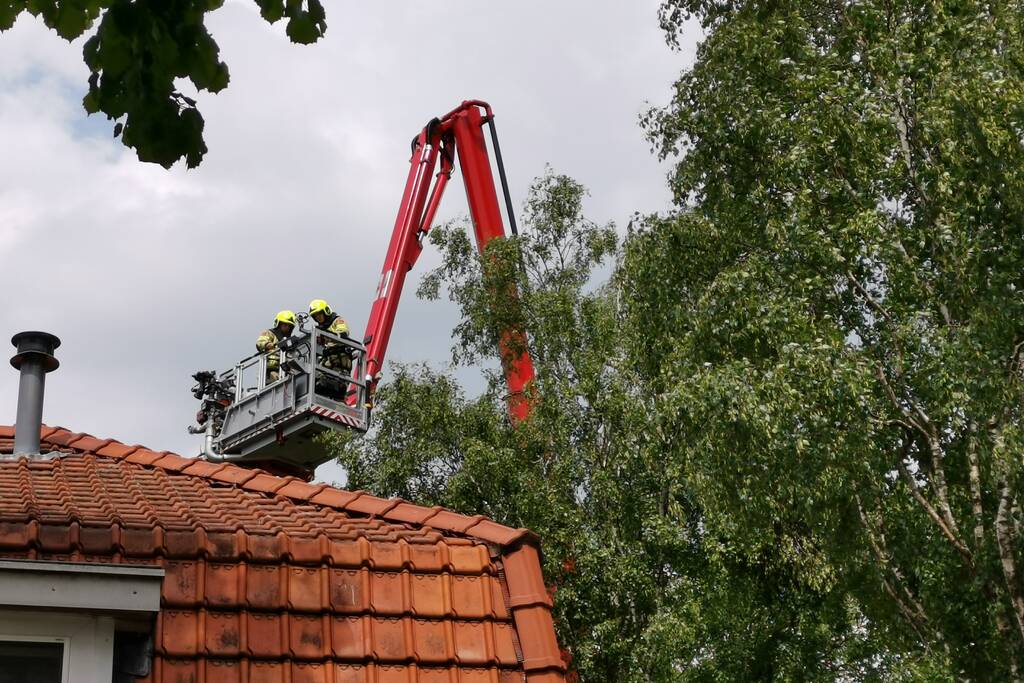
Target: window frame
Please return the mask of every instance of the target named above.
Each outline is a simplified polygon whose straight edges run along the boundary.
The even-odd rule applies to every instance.
[[[165,573],[163,567],[151,565],[117,564],[0,559],[0,641],[63,642],[62,683],[93,683],[111,681],[115,665],[114,658],[115,631],[120,627],[152,633],[156,616],[160,608],[161,588]]]
[[[61,683],[93,683],[111,680],[113,668],[114,619],[109,616],[17,609],[0,608],[0,641],[41,642],[61,642],[63,646],[62,670]]]
[[[70,638],[66,637],[56,636],[50,637],[46,636],[26,635],[14,635],[8,634],[0,630],[0,642],[19,642],[42,643],[59,643],[62,645],[61,668],[61,683],[70,683],[70,653],[71,649]],[[1,624],[3,615],[0,615],[0,622]]]

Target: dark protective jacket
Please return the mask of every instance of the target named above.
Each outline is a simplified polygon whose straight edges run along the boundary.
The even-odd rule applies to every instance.
[[[324,358],[321,364],[330,369],[339,372],[350,372],[352,365],[352,360],[346,353],[331,353],[327,350],[340,346],[336,341],[328,340],[324,346]],[[332,312],[318,328],[347,338],[349,329],[344,319]]]

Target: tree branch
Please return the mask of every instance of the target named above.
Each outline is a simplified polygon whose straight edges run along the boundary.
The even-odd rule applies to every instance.
[[[1024,349],[1024,340],[1015,343],[1008,365],[1008,371],[1011,376],[1011,380],[1018,378],[1021,367],[1021,354]]]
[[[1016,683],[1021,683],[1018,655],[1017,654],[1016,639],[1008,620],[1003,612],[1002,605],[999,605],[995,612],[995,619],[998,632],[1007,644],[1007,649],[1009,660],[1012,680]]]
[[[900,401],[885,372],[880,364],[876,368],[876,376],[881,384],[886,395],[893,406],[906,420],[914,429],[922,434],[927,439],[928,433],[924,426],[915,419],[914,414],[909,408]]]
[[[984,545],[984,524],[979,460],[977,450],[977,426],[975,422],[971,421],[968,428],[969,433],[967,450],[969,467],[969,480],[972,502],[972,513],[974,520],[974,528],[973,532],[975,552],[981,553]]]
[[[946,522],[930,502],[923,496],[917,483],[901,458],[897,464],[898,470],[910,489],[913,497],[920,504],[927,514],[938,527],[968,564],[973,571],[974,562],[972,553],[959,539]]]
[[[930,622],[923,607],[911,590],[900,569],[892,563],[885,541],[884,534],[875,530],[864,509],[860,496],[856,493],[855,497],[861,522],[866,533],[871,550],[882,570],[880,578],[886,591],[895,602],[902,615],[925,645],[930,641],[925,632],[933,633],[940,642],[944,640],[941,633],[930,626]],[[891,574],[900,590],[896,590],[885,575],[886,571]]]
[[[951,540],[970,553],[957,538],[960,534],[959,528],[953,516],[951,507],[949,503],[948,490],[943,463],[944,456],[937,429],[919,403],[912,399],[907,400],[911,408],[901,402],[880,364],[876,369],[876,375],[891,403],[914,429],[921,434],[928,446],[932,469],[931,476],[942,517],[942,526]],[[915,497],[920,496],[921,501],[927,502],[920,493],[916,484],[907,472]],[[929,503],[928,509],[935,510]],[[901,458],[900,466],[904,469]]]
[[[960,536],[960,531],[953,515],[949,501],[947,483],[943,463],[944,455],[938,433],[934,424],[929,421],[927,423],[929,434],[927,441],[931,458],[932,470],[930,479],[934,485],[939,507],[948,526],[955,535]]]
[[[914,612],[900,597],[887,579],[883,574],[880,578],[885,591],[896,604],[903,617],[913,630],[921,643],[927,644],[929,640],[927,636],[922,629],[922,624],[919,623],[919,615]]]
[[[848,281],[867,303],[871,309],[875,311],[891,325],[894,325],[894,320],[888,311],[878,302],[874,298],[858,280],[854,276],[852,272],[847,271],[846,276]]]
[[[894,121],[896,128],[905,167],[913,185],[919,196],[921,204],[930,204],[931,199],[919,176],[917,165],[914,161],[910,138],[916,123],[911,114],[902,93],[897,88],[892,98],[895,104]],[[925,156],[929,156],[926,150],[922,150]],[[927,163],[931,159],[925,159]]]

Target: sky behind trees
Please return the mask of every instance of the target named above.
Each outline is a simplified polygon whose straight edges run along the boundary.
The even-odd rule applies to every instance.
[[[210,28],[232,73],[227,91],[199,98],[210,151],[197,171],[143,164],[110,136],[111,122],[86,115],[80,105],[88,72],[81,61],[81,39],[70,46],[35,20],[23,18],[0,41],[0,144],[0,287],[5,294],[0,329],[6,336],[24,329],[43,329],[61,336],[61,369],[49,379],[44,418],[48,423],[186,454],[195,453],[199,440],[184,433],[196,407],[188,390],[192,371],[224,367],[251,351],[257,334],[280,308],[301,308],[313,297],[327,297],[361,336],[408,167],[409,141],[424,123],[467,98],[487,99],[494,106],[514,199],[519,205],[531,180],[548,164],[589,187],[588,216],[624,227],[633,212],[663,210],[671,200],[664,179],[667,168],[653,158],[636,122],[642,110],[668,101],[671,83],[693,59],[697,30],[679,53],[668,50],[657,24],[657,2],[523,2],[504,6],[407,3],[383,6],[349,3],[329,7],[327,39],[308,47],[289,44],[282,27],[267,28],[251,2],[231,1],[211,16]],[[438,259],[428,250],[406,291],[388,358],[447,365],[455,310],[447,303],[415,300],[415,283]],[[0,422],[14,420],[18,376],[12,369],[0,375]],[[443,221],[466,211],[461,187],[452,186],[438,218]],[[329,466],[318,475],[336,481],[341,473]]]

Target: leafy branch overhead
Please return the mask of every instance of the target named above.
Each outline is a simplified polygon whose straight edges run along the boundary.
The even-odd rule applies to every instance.
[[[199,165],[207,149],[203,136],[204,121],[195,100],[180,93],[175,86],[175,79],[189,79],[197,90],[217,93],[229,85],[229,69],[219,56],[219,47],[205,26],[206,14],[221,7],[224,0],[162,0],[158,3],[127,0],[0,0],[0,32],[9,29],[22,12],[33,14],[69,42],[98,27],[84,44],[83,57],[91,72],[83,105],[89,114],[101,112],[115,122],[113,132],[127,146],[135,150],[140,160],[158,163],[167,169],[183,157],[189,169]],[[305,44],[316,42],[326,31],[325,10],[320,0],[256,0],[263,18],[272,24],[286,18],[286,33],[293,42]]]

